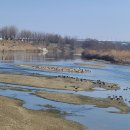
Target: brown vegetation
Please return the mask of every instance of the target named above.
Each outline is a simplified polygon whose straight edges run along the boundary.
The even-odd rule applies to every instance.
[[[130,64],[130,51],[126,50],[105,50],[107,51],[99,50],[101,51],[93,50],[86,50],[82,53],[82,57],[88,59],[96,59],[109,61],[113,63],[119,63]]]
[[[0,51],[4,51],[2,52],[7,51],[28,51],[32,50],[33,51],[38,49],[38,48],[34,46],[29,42],[16,41],[12,41],[8,40],[9,41],[2,40],[4,41],[0,41]]]

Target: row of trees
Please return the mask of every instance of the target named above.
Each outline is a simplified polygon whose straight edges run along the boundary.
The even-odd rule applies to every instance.
[[[61,42],[63,43],[70,44],[75,41],[76,41],[76,39],[68,37],[63,37],[59,35],[55,34],[44,33],[38,32],[33,32],[28,30],[24,30],[20,31],[14,26],[8,26],[0,28],[0,37],[5,40],[19,40],[30,41],[41,42],[46,41],[44,42],[57,43]]]
[[[9,27],[5,26],[7,27],[0,28],[0,36],[2,39],[9,40],[7,39],[14,40],[15,39],[18,31],[16,27],[12,26]]]
[[[101,41],[103,42],[93,39],[87,39],[82,41],[78,41],[77,39],[69,37],[62,37],[61,35],[48,33],[37,32],[33,32],[28,30],[23,30],[19,31],[15,26],[8,26],[0,28],[0,38],[4,39],[5,40],[15,40],[30,41],[34,43],[35,44],[39,43],[41,44],[43,43],[47,45],[47,44],[54,43],[58,44],[58,47],[63,48],[67,43],[67,45],[69,44],[71,49],[74,49],[74,47],[79,47],[96,50],[100,50],[117,49],[130,50],[130,44],[115,43],[107,41]]]
[[[74,44],[76,44],[77,40],[74,38],[69,37],[65,36],[67,37],[63,37],[57,34],[46,33],[38,32],[34,32],[27,30],[23,30],[19,31],[15,26],[8,26],[0,28],[0,37],[4,40],[17,40],[28,41],[28,42],[30,41],[34,43],[35,44],[39,43],[42,44],[43,44],[43,43],[47,45],[47,44],[54,43],[58,44],[58,46],[63,48],[66,45],[64,44],[69,44],[71,49],[74,49]]]

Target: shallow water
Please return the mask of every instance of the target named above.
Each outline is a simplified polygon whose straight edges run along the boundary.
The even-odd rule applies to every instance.
[[[101,68],[92,68],[85,66],[81,66],[74,64],[76,63],[97,64],[100,62],[94,61],[85,61],[73,56],[72,55],[70,59],[68,59],[64,57],[60,58],[41,55],[37,53],[28,53],[19,52],[15,53],[11,53],[4,55],[0,53],[0,57],[4,57],[5,58],[1,58],[0,65],[0,73],[13,73],[30,75],[33,74],[37,74],[42,76],[49,75],[47,76],[67,75],[80,78],[96,80],[100,79],[100,80],[108,82],[117,83],[121,86],[121,90],[113,91],[99,90],[91,92],[87,92],[81,91],[77,92],[64,90],[57,90],[42,88],[33,88],[35,87],[17,85],[5,84],[0,83],[0,86],[11,86],[31,89],[33,91],[31,92],[24,92],[12,90],[0,90],[0,95],[21,99],[22,100],[26,102],[23,106],[29,109],[33,109],[37,110],[42,109],[47,109],[46,105],[50,105],[63,112],[68,112],[69,114],[65,116],[67,117],[65,118],[76,121],[81,123],[88,127],[88,130],[120,130],[124,129],[125,130],[129,130],[130,128],[129,119],[130,121],[130,114],[124,114],[110,113],[110,111],[118,111],[114,108],[98,108],[94,106],[90,105],[77,105],[58,102],[48,100],[32,95],[32,93],[38,90],[44,90],[52,92],[60,92],[69,93],[80,94],[85,96],[98,97],[105,98],[109,96],[115,95],[120,96],[120,95],[124,97],[124,99],[127,99],[126,103],[130,106],[128,102],[129,100],[130,102],[130,90],[127,91],[122,89],[129,87],[130,87],[130,67],[128,66],[119,65],[115,65],[103,63],[105,66]],[[87,70],[91,70],[91,73],[86,73],[82,74],[63,72],[51,72],[47,71],[35,70],[28,68],[23,68],[16,66],[19,64],[29,64],[48,65],[65,66],[75,68],[79,68],[79,67]]]

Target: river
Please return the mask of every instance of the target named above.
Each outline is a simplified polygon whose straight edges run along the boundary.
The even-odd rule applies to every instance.
[[[90,92],[81,91],[77,92],[65,90],[57,90],[42,88],[37,88],[28,86],[16,85],[0,83],[1,88],[2,87],[7,86],[11,87],[13,86],[23,88],[27,88],[31,90],[30,92],[26,92],[13,90],[10,89],[6,90],[0,90],[0,95],[19,99],[24,101],[23,107],[25,107],[29,109],[39,110],[44,109],[48,109],[47,105],[52,106],[52,109],[56,109],[61,111],[61,113],[67,112],[69,114],[65,115],[66,120],[67,119],[75,121],[80,123],[84,125],[89,129],[87,130],[129,130],[130,128],[130,122],[129,124],[130,117],[130,113],[126,114],[122,114],[116,113],[118,110],[114,108],[99,108],[93,105],[77,105],[58,102],[53,101],[41,98],[34,95],[33,94],[35,91],[40,90],[44,90],[54,92],[60,92],[78,94],[86,96],[106,98],[106,97],[114,95],[121,96],[127,100],[125,101],[130,107],[130,103],[128,101],[130,101],[130,89],[126,90],[123,90],[129,87],[130,87],[130,66],[116,65],[100,61],[86,61],[79,58],[81,57],[73,56],[66,56],[68,57],[60,56],[58,57],[54,55],[49,55],[45,56],[40,53],[14,52],[7,52],[5,53],[0,53],[0,73],[6,73],[19,74],[32,75],[34,74],[40,76],[48,76],[67,75],[80,78],[96,80],[100,80],[113,83],[117,83],[121,88],[121,89],[116,91],[114,90],[109,90],[98,89],[95,91]],[[53,71],[53,72],[41,70],[36,70],[29,68],[24,68],[17,66],[19,64],[27,64],[48,65],[52,65],[69,67],[74,68],[81,68],[92,71],[90,72],[92,73],[83,73],[81,74],[77,73],[61,72],[57,72]],[[85,66],[79,65],[81,64],[103,64],[103,67],[97,67]]]

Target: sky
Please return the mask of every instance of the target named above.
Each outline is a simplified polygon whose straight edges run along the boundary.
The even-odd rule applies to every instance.
[[[90,38],[101,40],[127,41],[130,41],[130,0],[0,0],[0,27],[6,26],[13,25],[17,26],[20,30],[25,29],[35,31],[50,33],[54,33],[59,34],[63,36],[69,36],[81,39]]]

